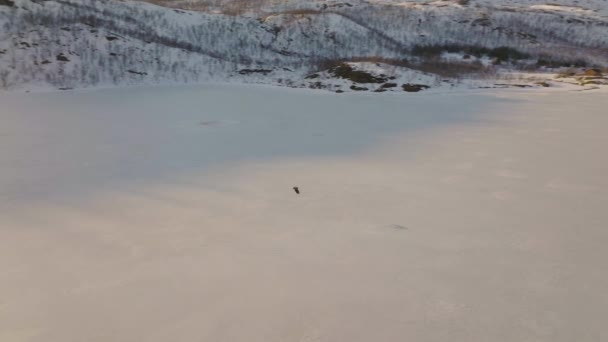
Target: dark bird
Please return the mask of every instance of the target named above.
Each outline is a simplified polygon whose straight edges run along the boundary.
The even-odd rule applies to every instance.
[[[297,193],[295,194],[300,194],[299,187],[295,186],[297,187],[293,187],[293,190]]]

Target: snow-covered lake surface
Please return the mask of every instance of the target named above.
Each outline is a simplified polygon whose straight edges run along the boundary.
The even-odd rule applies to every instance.
[[[445,102],[426,96],[338,96],[315,91],[300,91],[275,87],[226,85],[222,86],[135,88],[65,93],[43,93],[19,95],[3,95],[2,100],[2,125],[0,132],[3,147],[0,162],[4,170],[0,182],[2,199],[13,199],[62,195],[127,185],[179,181],[184,173],[203,175],[213,168],[249,161],[276,161],[316,157],[331,158],[335,156],[358,154],[391,136],[405,136],[431,126],[470,120],[481,120],[476,110],[495,100],[482,96],[475,100],[462,96],[445,96]],[[454,107],[455,98],[459,105]]]
[[[608,139],[607,92],[519,91],[370,95],[325,93],[275,87],[216,86],[122,89],[54,93],[0,94],[0,341],[431,341],[601,341],[607,339],[608,295],[607,253],[608,233]]]

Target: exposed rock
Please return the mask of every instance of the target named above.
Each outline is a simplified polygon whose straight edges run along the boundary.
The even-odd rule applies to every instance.
[[[67,62],[71,61],[62,53],[60,53],[60,54],[56,56],[57,61]]]
[[[134,74],[142,76],[144,76],[148,74],[145,72],[140,72],[132,70],[127,70],[128,73]]]

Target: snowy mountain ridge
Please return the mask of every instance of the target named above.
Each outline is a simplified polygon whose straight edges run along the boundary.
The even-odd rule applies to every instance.
[[[1,0],[0,9],[0,89],[77,88],[95,86],[214,82],[250,82],[345,91],[361,89],[388,91],[395,87],[357,86],[366,83],[349,74],[336,75],[334,71],[348,63],[355,71],[362,69],[387,83],[438,85],[457,79],[488,79],[504,71],[544,71],[569,67],[600,68],[608,67],[608,5],[605,1],[588,0],[583,7],[575,1],[563,0],[549,4],[539,1],[497,1],[481,0],[433,1],[361,0],[345,2],[335,1],[254,1],[245,6],[238,0],[217,1],[205,0],[176,1],[152,0],[144,2],[107,0]]]

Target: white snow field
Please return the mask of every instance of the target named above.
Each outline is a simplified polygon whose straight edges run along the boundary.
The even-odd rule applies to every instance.
[[[282,341],[382,341],[595,342],[608,340],[608,248],[608,134],[607,96],[605,90],[457,91],[446,93],[343,95],[294,89],[227,85],[190,87],[122,89],[33,94],[0,93],[0,342],[153,341],[267,342]]]

